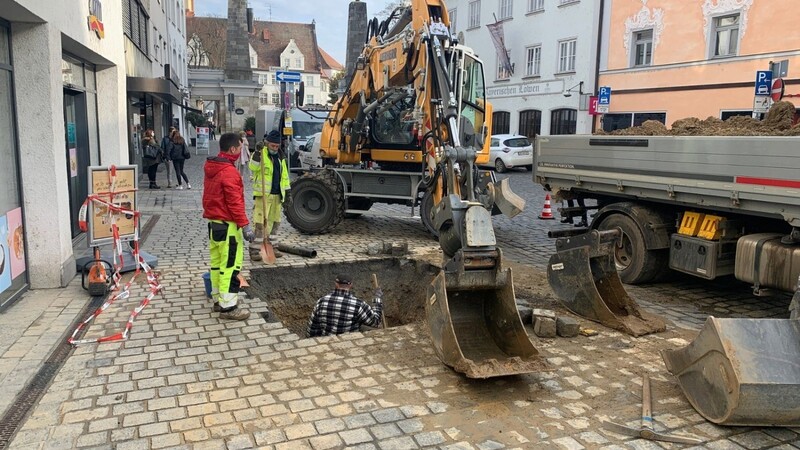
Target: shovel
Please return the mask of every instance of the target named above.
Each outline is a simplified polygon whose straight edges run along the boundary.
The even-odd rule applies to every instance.
[[[373,273],[371,279],[372,277],[372,284],[374,289],[378,289],[379,285],[376,274]],[[381,317],[382,329],[386,329],[387,326],[384,312],[382,307],[381,313]]]
[[[264,263],[270,265],[275,264],[276,258],[273,248],[269,240],[269,234],[270,230],[267,229],[266,192],[265,187],[265,158],[269,156],[264,153],[264,149],[262,149],[261,154],[260,167],[261,165],[261,182],[262,196],[261,196],[263,220],[262,227],[263,225],[263,236],[262,245],[259,251],[259,253]]]

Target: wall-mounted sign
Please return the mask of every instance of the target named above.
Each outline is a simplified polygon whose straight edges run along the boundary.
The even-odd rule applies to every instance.
[[[88,24],[90,31],[95,32],[99,39],[104,38],[104,25],[102,21],[102,5],[101,0],[89,0],[89,9]]]
[[[526,82],[514,84],[507,84],[490,87],[486,89],[486,97],[490,99],[510,97],[520,97],[532,95],[561,94],[564,88],[564,83],[560,80],[555,81],[531,82]]]
[[[235,112],[236,115],[243,115],[245,113],[244,109],[240,108],[236,108],[234,112]]]

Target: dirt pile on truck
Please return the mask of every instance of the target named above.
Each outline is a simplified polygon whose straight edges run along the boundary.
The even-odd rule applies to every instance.
[[[800,136],[800,123],[796,123],[796,109],[793,103],[786,101],[779,101],[772,105],[764,120],[760,120],[745,116],[733,116],[724,121],[714,117],[709,117],[704,120],[694,117],[685,118],[676,120],[669,129],[659,121],[649,120],[639,126],[607,132],[598,132],[597,134],[611,135],[652,136]]]

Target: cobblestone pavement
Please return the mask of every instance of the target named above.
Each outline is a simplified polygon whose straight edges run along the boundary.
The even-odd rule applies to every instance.
[[[694,412],[661,362],[657,351],[686,344],[707,313],[723,316],[785,316],[785,298],[751,299],[745,285],[729,281],[705,284],[679,277],[662,284],[629,289],[641,303],[680,325],[658,335],[634,339],[603,329],[598,337],[566,339],[532,339],[552,369],[541,373],[479,381],[463,378],[442,365],[434,355],[422,323],[384,330],[308,340],[255,313],[245,322],[222,322],[212,310],[203,290],[201,274],[207,270],[207,250],[200,213],[202,156],[186,164],[194,190],[142,191],[139,207],[153,226],[143,247],[160,258],[158,268],[167,291],[141,312],[128,341],[80,346],[72,353],[11,443],[13,449],[95,448],[100,449],[330,449],[498,449],[502,448],[627,449],[679,448],[675,445],[625,437],[601,428],[603,419],[636,426],[640,415],[641,374],[652,375],[656,429],[701,438],[705,449],[800,448],[800,429],[721,427],[710,424]],[[364,260],[367,244],[382,239],[407,240],[414,254],[435,251],[439,246],[427,236],[418,219],[394,219],[366,216],[346,221],[329,235],[307,237],[284,225],[278,234],[281,241],[315,247],[319,255],[314,261],[288,255],[278,261],[279,266]],[[0,324],[18,318],[19,324],[2,337],[27,337],[2,348],[2,363],[29,356],[31,368],[43,359],[34,357],[66,331],[64,317],[75,316],[87,298],[74,284],[66,290],[29,292],[28,298],[44,298],[41,305],[56,305],[44,321],[23,318],[17,307],[0,316]],[[513,188],[528,201],[528,210],[516,219],[496,219],[497,235],[507,258],[542,269],[553,246],[545,231],[558,223],[537,220],[544,194],[531,180],[529,172],[510,173]],[[120,300],[97,318],[86,335],[101,336],[120,331],[144,291],[139,285],[127,301]],[[244,297],[243,302],[254,312],[266,312],[267,304],[260,299]],[[39,306],[25,299],[19,305]],[[38,335],[38,345],[29,344]]]

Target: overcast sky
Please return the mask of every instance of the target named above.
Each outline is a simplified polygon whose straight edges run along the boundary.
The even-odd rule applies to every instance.
[[[343,65],[345,64],[347,22],[348,6],[351,0],[250,0],[248,5],[254,9],[254,14],[257,20],[270,20],[284,22],[310,23],[315,19],[318,45],[333,56]],[[195,0],[195,14],[199,16],[217,15],[223,17],[227,15],[227,0]],[[392,0],[367,0],[367,12],[370,19],[382,11]]]

